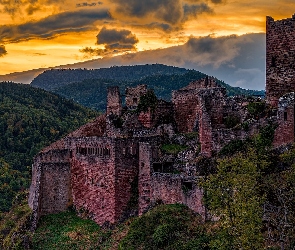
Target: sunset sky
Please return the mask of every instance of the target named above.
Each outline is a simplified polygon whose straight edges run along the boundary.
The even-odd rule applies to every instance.
[[[139,51],[151,50],[185,44],[192,38],[198,39],[202,37],[213,38],[227,37],[234,34],[239,36],[244,34],[265,32],[265,16],[269,15],[277,19],[291,17],[295,10],[295,0],[289,0],[103,0],[99,1],[61,0],[0,0],[0,14],[1,18],[0,27],[0,74],[22,71],[36,68],[70,64],[91,59],[106,57]]]

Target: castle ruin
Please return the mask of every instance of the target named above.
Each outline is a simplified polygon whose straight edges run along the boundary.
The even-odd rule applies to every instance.
[[[154,92],[145,85],[125,89],[125,105],[122,105],[122,97],[118,87],[108,88],[106,113],[41,151],[34,159],[32,170],[32,181],[30,189],[29,204],[33,211],[33,227],[36,227],[39,216],[64,211],[73,206],[79,214],[85,214],[100,225],[114,224],[125,219],[131,215],[142,214],[159,201],[166,204],[175,203],[185,204],[206,219],[206,210],[202,202],[203,191],[198,184],[201,175],[196,168],[196,159],[215,155],[226,145],[234,140],[243,140],[259,132],[259,129],[269,122],[266,118],[249,119],[247,107],[249,99],[239,97],[227,97],[224,88],[217,83],[214,77],[208,77],[189,83],[186,87],[173,92],[171,101],[157,100],[143,111],[139,109],[145,96]],[[294,90],[295,86],[294,69],[294,57],[295,49],[294,30],[295,16],[279,21],[274,21],[271,17],[267,17],[266,88],[267,101],[277,112],[277,116],[271,120],[277,124],[273,146],[279,146],[294,142]],[[163,145],[177,142],[183,146],[182,151],[175,154],[163,151]]]

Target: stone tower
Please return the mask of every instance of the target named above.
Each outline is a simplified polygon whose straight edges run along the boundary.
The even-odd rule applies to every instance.
[[[118,86],[114,86],[116,87],[110,87],[108,88],[107,99],[107,111],[106,113],[107,115],[112,114],[119,116],[121,115],[122,108],[122,104],[121,100],[120,91]]]
[[[272,17],[266,17],[266,94],[267,100],[273,107],[278,105],[279,98],[287,93],[295,91],[295,14],[290,18],[275,21]]]

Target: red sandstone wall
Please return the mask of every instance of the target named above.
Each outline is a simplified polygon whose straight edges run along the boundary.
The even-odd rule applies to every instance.
[[[40,192],[40,215],[44,215],[64,211],[66,211],[68,207],[72,204],[71,196],[71,192],[70,163],[43,163],[41,166],[42,175],[41,176],[41,180],[42,186]]]
[[[140,143],[139,148],[139,171],[138,178],[139,204],[139,215],[143,214],[150,204],[151,199],[150,195],[151,191],[151,165],[152,157],[151,146],[147,143]]]
[[[204,205],[202,203],[203,191],[194,184],[192,189],[188,191],[184,191],[182,185],[183,185],[183,181],[181,177],[176,175],[167,174],[159,173],[154,173],[151,178],[151,201],[154,202],[160,200],[165,204],[181,203],[187,205],[191,209],[200,214],[203,218],[205,220],[206,213]]]
[[[126,99],[125,97],[126,106],[129,108],[133,107],[137,107],[138,103],[139,103],[140,97],[147,93],[147,85],[139,85],[133,88],[126,88]]]
[[[136,140],[130,139],[122,139],[116,141],[115,156],[116,160],[115,161],[116,166],[115,167],[115,220],[117,221],[121,219],[125,212],[127,212],[128,207],[130,199],[136,190],[132,190],[132,188],[137,190],[137,186],[135,186],[135,179],[138,174],[138,144]]]
[[[119,87],[115,86],[117,87],[110,87],[108,88],[107,101],[107,112],[106,110],[107,115],[111,114],[111,113],[119,116],[121,114],[122,108],[121,98],[120,96]]]
[[[295,91],[295,31],[294,27],[295,23],[295,15],[291,18],[275,21],[272,17],[267,17],[266,22],[266,91],[267,101],[274,106],[277,106],[279,97],[280,97],[289,92]]]
[[[152,118],[152,114],[150,110],[146,112],[141,112],[138,117],[139,122],[146,128],[151,128],[153,124]]]
[[[273,144],[275,147],[294,142],[294,121],[294,104],[293,104],[283,109],[279,110],[278,113],[278,126],[275,131],[274,139]],[[286,120],[284,119],[287,118]]]
[[[210,157],[211,156],[213,147],[212,142],[212,128],[211,126],[209,114],[206,111],[202,110],[201,109],[200,116],[199,131],[199,135],[201,147],[201,153],[208,157]]]
[[[76,141],[77,147],[82,148],[89,148],[88,153],[84,154],[76,153],[73,156],[71,164],[72,170],[72,187],[73,203],[77,210],[86,211],[91,218],[97,223],[101,225],[106,222],[115,223],[115,159],[114,150],[115,146],[113,141],[111,139],[103,138],[82,138]],[[110,149],[110,156],[96,155],[96,151],[92,150],[97,148],[102,149]]]
[[[194,90],[184,90],[180,91],[176,91],[172,92],[172,100],[174,107],[174,115],[177,126],[179,132],[184,133],[191,132],[195,130],[198,125],[197,123],[198,117],[199,106],[197,94],[198,92]]]

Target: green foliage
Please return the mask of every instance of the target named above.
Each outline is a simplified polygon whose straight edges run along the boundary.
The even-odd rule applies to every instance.
[[[160,205],[142,216],[132,221],[127,235],[120,243],[118,248],[122,250],[126,249],[130,250],[143,249],[176,249],[181,250],[188,249],[207,249],[209,238],[205,231],[204,227],[200,220],[200,217],[193,214],[186,206],[178,204],[172,205]]]
[[[268,124],[260,129],[260,131],[258,135],[254,137],[253,142],[255,148],[259,154],[265,154],[268,149],[272,146],[272,144],[274,137],[275,130],[275,126],[271,124]]]
[[[33,157],[44,147],[57,140],[86,123],[98,115],[98,113],[83,107],[54,94],[26,85],[4,82],[0,84],[0,129],[1,133],[0,142],[0,153],[1,163],[6,162],[8,166],[1,170],[4,177],[0,179],[1,190],[0,203],[0,211],[7,211],[11,205],[11,201],[15,192],[23,187],[28,187],[30,171]]]
[[[240,122],[240,118],[236,116],[232,115],[227,116],[224,120],[224,123],[227,129],[228,128],[232,128],[239,124]]]
[[[14,170],[2,159],[0,157],[0,212],[6,212],[10,210],[13,198],[14,198],[19,190],[24,189],[28,186],[29,178],[29,174],[30,173],[26,172],[21,173],[20,171]]]
[[[165,153],[172,154],[178,154],[178,153],[187,149],[187,146],[176,144],[164,144],[161,146],[161,150],[165,152]]]
[[[110,232],[101,230],[99,226],[94,222],[90,220],[85,220],[77,217],[73,211],[68,211],[57,214],[48,215],[41,218],[39,225],[34,235],[32,240],[33,244],[33,249],[51,250],[56,249],[65,249],[63,250],[72,249],[99,249],[103,245],[99,242],[99,238],[102,241],[110,236]]]
[[[229,156],[235,154],[235,153],[240,152],[245,149],[245,146],[247,142],[245,142],[241,140],[232,140],[231,142],[226,145],[220,150],[219,155],[220,156]]]
[[[257,159],[252,151],[248,156],[238,155],[226,159],[220,160],[217,166],[217,173],[209,176],[203,184],[206,193],[205,202],[209,207],[211,214],[220,218],[220,226],[215,239],[211,241],[211,246],[219,246],[218,249],[262,249],[263,238],[261,233],[262,225],[262,205],[264,200],[259,191],[261,173],[257,163]]]
[[[263,101],[258,101],[254,102],[250,102],[247,106],[248,112],[253,116],[251,117],[258,118],[259,118],[265,113],[266,109],[266,103]]]
[[[146,94],[140,97],[140,100],[137,108],[137,112],[140,113],[141,111],[146,112],[150,109],[152,112],[155,111],[155,110],[157,106],[158,100],[156,96],[152,90],[148,90]]]
[[[9,213],[4,213],[0,219],[0,249],[7,249],[5,250],[14,249],[27,249],[30,245],[30,240],[31,234],[29,230],[30,228],[30,220],[32,212],[27,203],[28,196],[28,192],[20,192],[14,200],[14,205]]]

